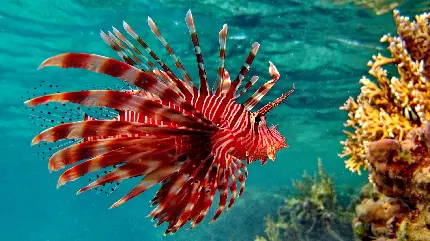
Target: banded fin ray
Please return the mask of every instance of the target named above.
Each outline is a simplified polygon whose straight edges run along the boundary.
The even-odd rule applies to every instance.
[[[122,60],[128,64],[132,66],[136,66],[137,67],[138,60],[130,57],[126,54],[119,44],[113,41],[105,32],[101,31],[100,34],[101,37],[104,42],[121,57]]]
[[[89,121],[77,122],[62,124],[48,129],[42,132],[33,139],[32,143],[33,145],[37,144],[41,141],[53,142],[64,139],[72,139],[90,137],[94,136],[107,138],[112,137],[116,137],[122,135],[133,135],[137,134],[144,135],[149,134],[162,136],[177,135],[206,135],[203,131],[185,128],[174,128],[166,126],[161,126],[123,121],[93,120]]]
[[[74,181],[84,175],[98,170],[104,168],[115,165],[125,164],[119,167],[108,174],[88,185],[88,189],[109,182],[115,181],[123,179],[110,179],[114,176],[119,175],[126,175],[126,173],[122,173],[123,170],[131,170],[130,166],[134,163],[140,160],[146,160],[151,157],[155,158],[168,154],[168,152],[172,150],[172,147],[158,151],[152,147],[145,145],[136,144],[131,146],[111,151],[97,156],[76,165],[63,172],[58,181],[58,188],[70,181]],[[140,162],[134,166],[138,165],[138,173],[135,174],[147,172],[151,168],[157,168],[158,164],[154,164],[149,161],[145,163]]]
[[[174,173],[180,169],[181,165],[176,164],[172,165],[168,165],[163,168],[159,168],[149,173],[131,190],[124,196],[113,204],[110,208],[115,208],[146,191],[166,178],[170,176]],[[172,163],[182,163],[181,158],[184,158],[184,155],[178,155],[172,158]]]
[[[198,66],[200,83],[199,94],[203,96],[207,96],[209,93],[208,80],[206,75],[206,71],[204,66],[204,62],[199,43],[198,37],[197,35],[193,17],[191,12],[190,9],[187,13],[186,18],[186,23],[189,30],[190,35],[195,52]]]
[[[258,80],[260,78],[257,76],[253,76],[244,86],[242,90],[233,98],[234,100],[240,97],[246,93]]]
[[[191,93],[189,89],[189,88],[185,83],[178,79],[168,66],[155,54],[153,50],[149,48],[149,47],[135,31],[124,21],[123,22],[123,27],[127,33],[139,43],[147,52],[162,68],[170,78],[172,80],[185,96],[185,99],[189,100],[193,95],[192,91]]]
[[[222,29],[219,33],[219,46],[220,44],[219,56],[220,64],[218,68],[217,78],[215,84],[216,88],[217,88],[215,93],[220,95],[223,85],[225,66],[226,44],[228,29],[228,28],[227,24],[224,24]]]
[[[162,35],[155,23],[149,16],[148,18],[148,24],[150,28],[153,33],[162,44],[163,45],[170,56],[175,62],[175,66],[179,69],[182,74],[185,81],[194,91],[196,88],[191,78],[187,72],[177,56],[175,54],[170,46]]]
[[[48,162],[48,169],[51,171],[55,171],[59,170],[63,168],[67,165],[73,164],[82,160],[93,157],[98,156],[111,151],[133,145],[138,144],[149,144],[161,138],[151,137],[146,136],[141,138],[131,137],[125,137],[113,138],[99,139],[88,141],[81,142],[60,150],[53,154],[50,158]]]
[[[39,68],[42,68],[48,66],[56,66],[64,68],[80,68],[95,72],[104,74],[121,79],[131,84],[143,89],[156,95],[160,98],[164,99],[176,104],[185,110],[191,113],[196,117],[209,124],[211,122],[205,119],[206,118],[174,91],[163,83],[157,80],[153,73],[147,73],[123,62],[114,59],[92,54],[76,53],[65,53],[67,54],[62,54],[49,58],[42,63]]]
[[[209,125],[200,119],[194,117],[181,112],[157,102],[139,96],[124,92],[105,90],[93,90],[91,91],[70,92],[53,94],[39,97],[33,99],[25,102],[28,106],[34,106],[50,102],[70,102],[86,106],[102,106],[122,110],[128,110],[140,113],[142,113],[153,118],[176,123],[176,124],[197,129],[210,130],[214,129],[213,124]]]
[[[114,35],[127,45],[130,49],[134,51],[137,55],[138,56],[143,58],[151,68],[153,70],[158,70],[158,69],[153,62],[148,59],[139,49],[126,38],[117,28],[113,27],[112,28]]]
[[[245,103],[244,105],[247,110],[251,110],[254,106],[258,104],[259,102],[268,92],[274,85],[278,80],[280,77],[280,75],[276,67],[269,60],[269,72],[270,74],[273,78],[260,87]]]
[[[260,44],[256,42],[255,41],[252,46],[250,51],[245,61],[245,62],[241,68],[239,73],[236,78],[232,81],[230,88],[227,94],[231,98],[233,97],[237,90],[240,86],[242,82],[249,70],[255,57],[257,54]]]
[[[101,37],[113,50],[117,52],[119,56],[123,59],[129,64],[136,67],[142,66],[144,70],[148,72],[152,72],[156,73],[159,71],[152,62],[145,57],[142,53],[121,34],[117,29],[113,27],[114,34],[108,31],[109,36],[102,31],[101,32]],[[185,97],[181,91],[172,80],[171,78],[166,78],[162,75],[156,74],[154,77],[158,80],[174,90],[178,94],[182,96],[180,97]],[[143,63],[143,61],[137,56],[139,56],[146,60],[149,66]],[[136,53],[136,54],[132,52],[133,49]],[[127,45],[125,47],[124,43]]]

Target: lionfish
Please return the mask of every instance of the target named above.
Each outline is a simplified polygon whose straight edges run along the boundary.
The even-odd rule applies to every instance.
[[[134,177],[144,177],[131,191],[110,207],[116,207],[161,183],[161,187],[150,202],[157,207],[148,215],[159,221],[155,226],[168,222],[166,233],[174,233],[189,222],[192,229],[206,217],[217,190],[219,195],[219,204],[211,223],[220,216],[224,209],[228,210],[245,189],[245,178],[249,175],[245,165],[260,159],[263,166],[268,159],[274,160],[276,151],[288,147],[283,136],[277,131],[276,126],[268,127],[265,115],[294,92],[294,88],[255,112],[250,112],[279,79],[281,75],[270,61],[269,72],[273,78],[257,89],[253,95],[242,104],[235,101],[250,89],[259,78],[255,76],[241,86],[259,48],[259,43],[254,43],[236,78],[231,81],[230,77],[224,66],[226,49],[227,25],[219,32],[219,64],[215,85],[210,89],[191,11],[187,11],[186,22],[196,54],[199,77],[199,87],[196,86],[152,19],[148,17],[148,23],[151,30],[165,48],[182,76],[182,80],[171,71],[126,22],[122,22],[124,29],[151,57],[162,68],[160,69],[115,27],[111,33],[100,32],[102,38],[124,61],[87,53],[65,53],[46,59],[39,68],[54,66],[65,68],[80,68],[118,78],[135,87],[131,90],[91,90],[50,94],[27,100],[25,105],[32,107],[50,102],[72,103],[87,107],[98,107],[114,109],[119,113],[112,119],[93,118],[85,114],[83,120],[56,125],[38,134],[32,141],[32,146],[41,142],[55,142],[67,139],[78,139],[82,141],[62,148],[49,157],[48,166],[49,171],[57,171],[72,165],[59,177],[58,188],[87,174],[109,168],[113,169],[78,191],[78,193]]]

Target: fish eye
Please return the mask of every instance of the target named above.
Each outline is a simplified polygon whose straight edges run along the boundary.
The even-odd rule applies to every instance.
[[[255,123],[259,124],[258,123],[261,121],[261,116],[259,115],[258,114],[255,118]]]

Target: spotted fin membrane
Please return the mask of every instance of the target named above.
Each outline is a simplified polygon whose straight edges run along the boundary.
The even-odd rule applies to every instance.
[[[118,112],[112,109],[101,107],[83,107],[79,105],[71,103],[60,103],[52,102],[40,106],[36,108],[31,108],[24,106],[24,112],[35,135],[39,133],[43,130],[61,124],[70,122],[81,121],[85,119],[110,120],[118,116]],[[46,162],[56,152],[69,146],[80,143],[84,140],[82,139],[68,139],[55,142],[45,142],[37,144],[34,152],[36,156]],[[51,84],[41,80],[41,83],[26,91],[25,95],[21,96],[22,101],[26,101],[40,95],[54,92],[59,93],[60,88],[58,84]],[[108,183],[93,189],[98,194],[103,194],[110,195],[120,184],[120,180],[112,183]],[[87,175],[87,181],[92,182],[102,177],[118,167],[119,165],[105,168]],[[104,86],[88,86],[88,89],[113,89],[118,90],[133,91],[132,87],[128,85],[118,85],[108,88]]]

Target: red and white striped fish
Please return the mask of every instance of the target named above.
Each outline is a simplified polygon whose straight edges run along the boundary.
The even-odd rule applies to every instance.
[[[102,39],[119,54],[123,61],[92,54],[80,53],[67,53],[58,55],[45,60],[40,67],[57,66],[64,68],[80,68],[116,77],[138,88],[132,91],[96,90],[50,94],[31,99],[24,104],[32,107],[50,102],[73,103],[88,106],[112,108],[118,111],[119,115],[113,119],[95,119],[87,116],[81,121],[60,124],[44,131],[32,139],[33,146],[41,141],[54,142],[66,139],[82,139],[83,141],[59,150],[49,158],[48,169],[56,171],[71,165],[59,178],[58,187],[85,175],[109,167],[115,168],[77,192],[80,193],[99,186],[134,177],[142,177],[141,181],[127,194],[111,206],[116,207],[144,192],[160,182],[160,188],[151,202],[157,206],[149,215],[158,220],[157,225],[168,222],[166,233],[174,233],[190,221],[192,229],[203,220],[212,204],[215,193],[219,193],[219,206],[212,221],[216,220],[227,205],[227,210],[243,192],[247,175],[246,164],[260,159],[264,165],[268,158],[274,160],[276,152],[286,147],[285,138],[276,130],[276,126],[268,127],[265,115],[276,106],[282,103],[293,92],[294,88],[255,112],[250,112],[278,80],[280,76],[275,66],[270,62],[269,73],[273,78],[260,87],[243,105],[235,101],[252,87],[259,77],[254,76],[246,83],[242,83],[259,49],[259,43],[254,43],[245,62],[236,78],[231,81],[224,65],[226,47],[227,25],[219,32],[220,61],[215,87],[210,90],[192,14],[188,11],[186,21],[195,50],[200,80],[198,89],[162,35],[152,19],[148,18],[149,27],[173,59],[183,78],[178,77],[158,57],[126,22],[122,23],[125,31],[137,42],[136,46],[115,28],[110,33],[101,32]],[[136,47],[138,43],[160,67],[150,60]],[[237,183],[241,188],[237,194]]]

